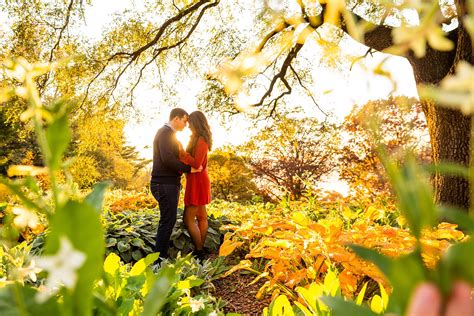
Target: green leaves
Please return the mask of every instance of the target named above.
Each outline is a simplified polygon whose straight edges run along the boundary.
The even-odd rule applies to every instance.
[[[331,311],[331,315],[336,316],[344,316],[348,315],[355,316],[376,316],[377,314],[373,312],[368,308],[364,306],[358,306],[355,302],[351,301],[345,301],[341,296],[335,297],[331,297],[325,296],[320,299],[329,307]]]
[[[400,209],[402,213],[406,218],[409,226],[414,236],[419,239],[421,235],[421,230],[426,227],[433,227],[437,221],[437,209],[433,199],[432,189],[426,173],[418,166],[414,157],[412,154],[408,154],[405,159],[404,165],[400,166],[395,162],[386,157],[382,149],[381,159],[383,163],[397,196]]]
[[[372,262],[381,270],[388,279],[393,287],[393,291],[389,303],[387,310],[388,312],[403,313],[407,306],[409,299],[409,293],[411,293],[417,284],[425,280],[426,280],[423,264],[421,260],[421,256],[417,253],[412,253],[406,256],[402,256],[396,259],[391,259],[373,250],[353,245],[350,247],[362,258]]]
[[[110,183],[108,182],[102,182],[95,185],[92,192],[88,194],[86,198],[85,197],[85,202],[94,208],[97,212],[99,215],[102,211],[103,201],[106,190],[110,185]]]
[[[445,278],[441,280],[446,294],[449,289],[452,282],[458,279],[464,280],[474,285],[474,266],[470,260],[474,253],[474,240],[471,238],[470,240],[454,245],[449,248],[440,265],[440,270],[446,272],[440,276]]]
[[[167,297],[170,290],[171,285],[178,280],[178,276],[176,274],[174,269],[168,266],[161,269],[157,275],[157,279],[150,291],[144,303],[143,309],[142,316],[155,316],[160,311],[167,301]]]
[[[67,116],[67,112],[63,113],[52,122],[46,129],[46,139],[48,144],[47,149],[44,149],[45,158],[45,162],[48,167],[53,171],[58,170],[60,166],[62,157],[69,144],[71,136],[71,132],[69,128],[69,125]]]
[[[33,316],[56,315],[60,315],[60,309],[55,299],[51,299],[42,304],[38,304],[35,299],[38,290],[27,286],[23,287],[18,284],[12,284],[0,289],[0,310],[3,316],[10,316],[25,315],[25,314]]]
[[[58,210],[52,217],[50,221],[50,228],[51,232],[48,237],[46,243],[46,253],[53,254],[57,252],[60,238],[66,236],[72,243],[74,248],[86,255],[86,261],[79,270],[76,287],[72,294],[71,309],[82,315],[90,315],[92,308],[92,290],[95,282],[101,274],[105,246],[104,245],[104,234],[97,211],[90,204],[83,202],[69,201],[63,208]]]

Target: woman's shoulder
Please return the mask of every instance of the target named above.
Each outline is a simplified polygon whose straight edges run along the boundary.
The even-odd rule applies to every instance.
[[[207,146],[206,138],[205,140],[204,136],[199,136],[197,142],[198,143],[205,143]]]

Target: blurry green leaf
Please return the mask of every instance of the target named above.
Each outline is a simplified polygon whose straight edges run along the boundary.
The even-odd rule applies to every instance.
[[[366,307],[357,305],[354,301],[345,301],[342,297],[338,296],[334,297],[324,296],[320,299],[331,309],[331,315],[336,316],[375,316],[377,315]]]
[[[66,236],[72,243],[74,248],[86,255],[86,260],[82,267],[78,270],[78,280],[73,295],[73,309],[79,314],[88,315],[92,309],[92,291],[95,281],[101,274],[104,257],[104,234],[99,215],[93,207],[88,204],[75,201],[69,201],[65,206],[57,210],[50,220],[50,225],[51,233],[48,235],[46,243],[46,254],[56,253],[59,247],[59,241],[61,237]]]
[[[120,305],[118,309],[118,315],[129,315],[132,310],[133,310],[133,307],[135,299],[134,297],[126,296],[122,296],[122,301],[121,299]]]
[[[49,168],[53,171],[58,170],[60,165],[62,156],[64,152],[67,148],[71,137],[71,132],[69,127],[67,115],[63,114],[49,125],[46,129],[46,137],[48,145],[49,152],[44,152],[45,156],[48,160],[46,162]]]
[[[390,282],[393,288],[392,294],[387,309],[388,312],[402,313],[406,309],[410,295],[417,284],[418,284],[426,279],[424,268],[420,255],[416,253],[412,253],[395,259],[391,259],[377,252],[377,251],[354,245],[349,246],[357,255],[366,260],[373,262],[384,274]]]
[[[396,161],[390,160],[384,152],[383,148],[380,148],[381,152],[381,158],[385,168],[397,195],[397,198],[400,209],[407,220],[409,226],[414,236],[419,239],[421,235],[421,230],[426,227],[431,227],[435,225],[437,221],[437,209],[433,197],[431,185],[429,181],[429,177],[424,173],[421,167],[417,165],[415,157],[411,153],[407,154],[404,165],[399,167]]]
[[[136,275],[130,276],[127,278],[126,289],[132,293],[136,293],[135,294],[139,293],[144,284],[145,280],[145,276],[141,274],[140,275]]]
[[[450,247],[445,255],[442,260],[453,278],[465,280],[471,284],[474,284],[474,266],[468,258],[472,258],[474,253],[474,240],[471,238],[470,240],[456,244]]]
[[[105,181],[99,183],[95,185],[91,193],[89,193],[85,199],[85,202],[95,208],[99,214],[102,210],[102,206],[106,189],[109,187],[110,183]]]
[[[60,315],[60,311],[56,299],[52,298],[42,304],[38,304],[35,299],[36,294],[38,293],[37,289],[26,286],[21,286],[13,284],[2,288],[0,288],[0,310],[2,316],[13,316],[24,315],[25,311],[29,315],[37,316],[52,315]],[[20,309],[20,306],[24,306],[24,310]],[[17,302],[19,298],[22,302]]]
[[[170,290],[172,284],[176,281],[177,276],[176,270],[171,267],[167,266],[160,269],[155,282],[144,302],[142,316],[155,316],[161,309],[167,301],[167,297]]]
[[[428,171],[432,173],[433,173],[437,172],[446,175],[452,175],[459,176],[463,177],[467,179],[469,178],[469,172],[468,168],[462,165],[457,164],[453,163],[443,162],[444,163],[436,164],[431,164],[423,167]]]

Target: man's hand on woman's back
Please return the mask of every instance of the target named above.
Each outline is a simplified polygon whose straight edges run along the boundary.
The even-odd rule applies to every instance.
[[[191,169],[191,173],[195,173],[202,172],[203,169],[201,165],[198,169],[196,169],[192,167]]]

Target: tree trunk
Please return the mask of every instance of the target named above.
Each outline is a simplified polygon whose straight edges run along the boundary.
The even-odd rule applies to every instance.
[[[469,162],[470,117],[464,116],[461,112],[436,105],[428,100],[421,100],[429,129],[433,163],[452,162],[467,166]],[[458,28],[450,33],[448,37],[456,44],[455,49],[449,52],[441,52],[427,47],[426,55],[422,58],[417,58],[410,54],[406,56],[412,66],[417,84],[426,83],[438,85],[441,80],[454,72],[456,66],[460,60],[465,60],[472,64],[474,60],[471,41],[469,36],[461,24]],[[436,202],[456,206],[468,211],[469,205],[469,184],[464,178],[436,174],[433,178],[433,183]],[[391,31],[389,27],[380,26],[366,34],[365,41],[366,45],[380,51],[392,44]]]
[[[433,163],[451,162],[466,166],[469,166],[469,153],[471,118],[464,115],[459,111],[450,109],[439,104],[435,104],[429,100],[421,100],[428,126],[432,150],[432,157]],[[446,76],[454,73],[456,67],[461,59],[473,63],[472,48],[470,38],[464,28],[461,26],[447,37],[455,43],[455,49],[449,52],[436,51],[428,47],[426,54],[423,58],[417,59],[411,54],[407,57],[412,66],[417,84],[426,83],[437,85]],[[467,179],[436,173],[433,178],[433,182],[436,202],[458,207],[467,211],[469,207],[469,184]]]
[[[434,105],[428,101],[422,101],[429,129],[432,149],[432,158],[434,163],[445,162],[452,162],[468,166],[469,162],[469,152],[470,130],[471,119],[457,111]],[[458,207],[465,210],[469,209],[469,185],[467,179],[439,174],[435,174],[432,180],[435,190],[435,200],[439,203],[447,204]]]

